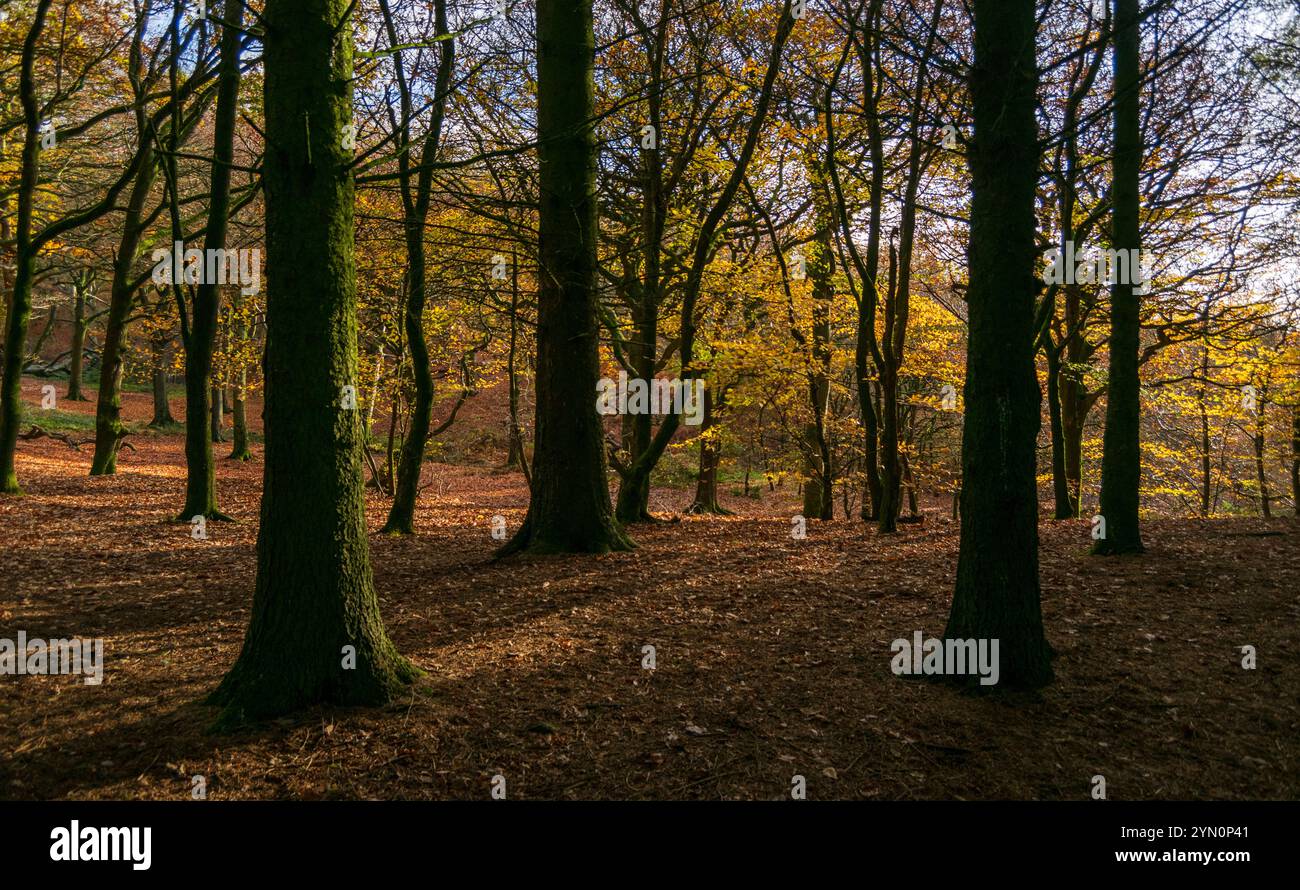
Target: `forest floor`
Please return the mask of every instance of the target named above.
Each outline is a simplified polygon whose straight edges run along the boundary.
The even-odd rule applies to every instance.
[[[509,798],[676,798],[789,799],[793,775],[806,776],[808,798],[1087,799],[1099,774],[1110,798],[1300,798],[1300,527],[1295,520],[1149,521],[1142,558],[1091,558],[1088,522],[1042,523],[1044,625],[1057,652],[1055,683],[1039,693],[972,694],[891,674],[891,640],[943,633],[959,545],[955,526],[938,512],[890,537],[850,522],[810,523],[805,541],[791,538],[792,493],[766,493],[762,501],[723,496],[737,515],[634,528],[636,553],[493,561],[492,516],[516,529],[527,503],[522,478],[485,468],[429,464],[413,539],[371,535],[371,559],[384,617],[394,642],[428,674],[400,701],[378,709],[319,708],[228,736],[205,733],[216,712],[200,703],[238,654],[251,605],[261,462],[218,461],[220,505],[240,521],[209,524],[207,541],[174,522],[184,478],[182,439],[177,433],[132,437],[115,477],[88,478],[90,453],[47,438],[19,442],[18,472],[27,496],[0,499],[0,638],[104,638],[105,674],[98,687],[75,677],[0,676],[0,798],[189,798],[194,776],[203,775],[209,798],[488,798],[493,776],[504,775]],[[680,511],[689,493],[657,488],[653,509]],[[387,504],[374,490],[367,495],[370,528],[380,528]],[[1257,647],[1258,668],[1242,669],[1243,645]],[[643,668],[643,646],[654,646],[656,669]]]

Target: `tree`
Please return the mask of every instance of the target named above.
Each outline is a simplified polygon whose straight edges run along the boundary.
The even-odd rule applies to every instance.
[[[16,236],[16,272],[8,309],[4,355],[3,391],[0,395],[0,489],[7,494],[21,494],[14,464],[14,454],[21,415],[21,377],[26,351],[27,326],[30,318],[36,249],[31,234],[38,169],[40,115],[34,73],[37,45],[52,0],[39,0],[22,50],[19,92],[25,124],[22,152]]]
[[[1290,476],[1291,480],[1294,512],[1300,518],[1300,403],[1292,408],[1292,430]]]
[[[92,298],[96,276],[94,269],[86,268],[75,275],[73,284],[74,294],[72,324],[72,336],[70,348],[68,391],[65,398],[71,401],[89,401],[83,392],[83,373],[85,345],[88,328],[96,315],[87,315],[87,299]]]
[[[955,591],[945,637],[951,639],[999,639],[1002,683],[1014,687],[1038,687],[1051,681],[1050,648],[1044,637],[1040,607],[1036,474],[1036,440],[1040,424],[1040,394],[1034,364],[1034,310],[1038,292],[1035,205],[1039,144],[1035,114],[1038,74],[1035,59],[1035,0],[974,0],[975,60],[969,76],[975,132],[968,154],[972,180],[968,302],[969,332],[963,437],[960,547]]]
[[[174,156],[200,123],[211,95],[206,86],[213,72],[204,54],[181,86],[179,52],[173,48],[185,46],[193,26],[184,37],[181,29],[182,5],[174,2],[167,42],[172,48],[165,65],[144,58],[145,40],[149,27],[148,6],[142,9],[129,55],[128,78],[131,85],[137,142],[136,152],[142,155],[126,207],[115,258],[101,359],[100,385],[97,393],[95,450],[90,475],[110,475],[116,473],[116,457],[126,429],[121,420],[121,387],[125,372],[127,336],[138,291],[148,276],[137,276],[133,267],[146,242],[145,234],[158,212],[145,212],[159,166],[175,182]],[[169,101],[151,116],[148,112],[148,99],[164,70],[169,74],[171,86]],[[160,154],[162,123],[169,123],[170,138]],[[187,109],[186,101],[193,97],[193,107]]]
[[[683,257],[685,268],[680,315],[679,349],[682,383],[701,376],[699,370],[693,366],[697,325],[696,310],[706,270],[717,249],[716,238],[748,171],[765,125],[785,47],[795,24],[790,1],[786,0],[779,14],[762,82],[753,103],[753,109],[741,144],[733,160],[728,156],[729,173],[707,212],[703,214],[689,250],[689,258]],[[649,519],[648,507],[650,475],[680,426],[680,413],[669,413],[644,449],[632,455],[622,476],[618,497],[618,516],[626,521]],[[648,340],[646,330],[637,335],[644,341]]]
[[[19,80],[19,99],[23,112],[24,131],[17,196],[17,222],[15,230],[15,271],[6,320],[2,383],[0,387],[0,493],[22,494],[15,468],[15,452],[21,415],[21,378],[26,355],[26,340],[32,305],[32,286],[35,275],[35,260],[41,249],[61,236],[101,217],[114,208],[118,196],[124,187],[134,180],[141,167],[145,152],[138,147],[123,171],[95,204],[74,210],[50,222],[38,231],[33,231],[41,145],[41,105],[37,92],[35,72],[37,48],[52,0],[39,0],[22,49]],[[56,131],[55,140],[80,133],[116,110],[112,109],[93,116],[83,124]],[[142,15],[137,17],[137,35],[144,19]]]
[[[152,140],[143,106],[143,97],[138,97],[140,104],[136,117],[144,158],[128,199],[114,264],[97,396],[95,449],[90,475],[113,475],[116,471],[116,456],[126,431],[121,421],[121,387],[125,364],[124,348],[130,313],[139,284],[133,278],[134,267],[148,221],[146,205],[154,180],[155,167]],[[138,63],[139,55],[136,51],[131,58]]]
[[[264,96],[267,153],[265,158],[267,325],[265,360],[265,456],[256,584],[251,618],[241,655],[208,701],[224,707],[217,724],[222,727],[272,716],[318,702],[377,704],[389,700],[420,673],[396,651],[383,626],[369,562],[362,486],[363,433],[355,396],[358,377],[352,152],[343,133],[353,117],[353,48],[347,0],[269,0],[265,7]]]
[[[431,198],[433,166],[439,146],[450,85],[454,55],[454,40],[448,30],[445,0],[435,0],[435,24],[440,51],[430,123],[413,171],[411,122],[414,115],[411,93],[400,50],[393,50],[393,60],[401,101],[401,119],[396,129],[407,265],[404,327],[415,387],[415,398],[393,488],[394,497],[384,531],[395,534],[411,534],[420,479],[431,422],[434,386],[423,321],[427,292],[424,238]],[[401,44],[387,0],[379,0],[390,43],[395,47]],[[416,183],[412,194],[411,181],[414,176]]]
[[[1111,331],[1109,349],[1109,381],[1103,451],[1100,511],[1105,523],[1105,534],[1094,544],[1094,553],[1111,555],[1143,552],[1139,526],[1139,492],[1141,480],[1139,351],[1139,298],[1134,285],[1138,272],[1130,267],[1128,276],[1117,275],[1111,289]],[[1115,136],[1112,175],[1112,237],[1115,249],[1135,255],[1140,245],[1139,229],[1141,144],[1140,139],[1140,24],[1138,0],[1115,0],[1114,80],[1115,84],[1114,119]]]
[[[535,442],[530,503],[524,523],[499,555],[526,550],[536,552],[605,552],[633,547],[614,518],[607,483],[603,432],[596,406],[597,379],[599,375],[596,272],[597,209],[595,195],[596,147],[594,136],[594,38],[591,0],[539,0],[537,10],[539,213],[540,276],[538,302]]]
[[[194,292],[191,317],[187,322],[178,289],[178,308],[182,314],[181,330],[185,356],[186,423],[185,449],[187,473],[184,504],[178,518],[183,521],[198,516],[217,519],[226,518],[218,508],[210,421],[214,409],[212,379],[213,350],[220,309],[220,294],[217,282],[204,277]],[[224,6],[215,115],[207,224],[203,244],[205,257],[225,248],[230,207],[231,173],[240,76],[241,33],[244,13],[244,0],[226,0]],[[175,201],[178,186],[173,158],[169,184]]]

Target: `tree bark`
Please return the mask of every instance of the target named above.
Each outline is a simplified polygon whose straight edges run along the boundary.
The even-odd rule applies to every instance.
[[[246,375],[246,370],[241,369],[238,374],[239,379],[233,388],[232,403],[232,450],[227,459],[244,461],[251,460],[251,453],[248,446],[248,435],[246,401],[245,397]]]
[[[72,338],[70,346],[69,382],[66,397],[68,401],[88,401],[83,392],[84,347],[88,325],[86,314],[86,298],[90,280],[89,275],[83,275],[74,284],[74,300]]]
[[[1040,394],[1035,369],[1034,305],[1041,286],[1037,274],[1035,199],[1039,149],[1035,111],[1038,74],[1035,61],[1036,28],[1034,0],[974,0],[975,60],[969,77],[975,130],[968,154],[972,178],[968,303],[969,331],[962,452],[961,531],[956,585],[945,638],[1000,640],[1000,683],[1013,687],[1038,687],[1051,681],[1050,648],[1043,634],[1038,563],[1036,440],[1040,422]]]
[[[175,420],[170,411],[168,392],[167,363],[167,340],[153,342],[154,364],[151,377],[153,402],[153,416],[149,426],[160,427],[174,424]]]
[[[816,230],[809,246],[806,268],[812,288],[813,306],[811,349],[808,388],[812,419],[805,429],[805,452],[807,483],[804,493],[803,515],[808,519],[831,520],[834,512],[833,491],[834,468],[826,429],[832,356],[831,306],[834,295],[833,217],[830,191],[824,170],[812,158],[808,164],[813,195]]]
[[[1266,519],[1271,518],[1270,494],[1265,462],[1266,448],[1266,415],[1262,396],[1257,407],[1255,432],[1252,438],[1262,517]]]
[[[271,717],[319,702],[355,705],[386,703],[420,672],[399,655],[384,629],[370,568],[364,508],[361,416],[344,392],[358,380],[352,152],[342,147],[344,130],[353,117],[353,48],[347,0],[268,0],[265,8],[264,99],[268,151],[265,160],[267,331],[265,355],[265,461],[256,583],[250,624],[239,658],[208,701],[223,707],[216,725],[223,728]]]
[[[1129,269],[1128,281],[1118,280],[1111,287],[1111,334],[1109,344],[1109,377],[1102,466],[1101,513],[1106,523],[1106,536],[1096,541],[1092,552],[1105,555],[1143,553],[1139,523],[1140,484],[1141,478],[1139,352],[1139,297],[1135,292],[1136,269]],[[1140,245],[1139,220],[1140,203],[1139,180],[1141,157],[1140,128],[1140,47],[1139,0],[1115,0],[1114,80],[1115,84],[1112,201],[1112,238],[1115,250],[1136,252]]]
[[[641,220],[642,250],[644,269],[634,304],[634,338],[628,346],[634,376],[649,382],[655,377],[658,354],[658,316],[662,299],[661,256],[668,209],[668,197],[665,190],[662,154],[657,140],[662,137],[663,71],[671,19],[663,14],[666,9],[662,5],[657,34],[647,48],[647,102],[648,122],[657,137],[652,147],[643,149],[643,198]],[[649,509],[650,474],[633,472],[620,480],[615,507],[616,520],[623,524],[654,521]],[[635,467],[652,446],[653,421],[649,412],[628,416],[630,435],[625,438],[629,465]]]
[[[864,466],[866,480],[860,517],[865,521],[878,521],[884,496],[879,457],[880,444],[879,413],[872,397],[870,363],[881,364],[876,334],[876,315],[878,300],[878,280],[884,185],[883,139],[878,110],[878,90],[876,41],[880,31],[881,0],[871,0],[862,17],[862,39],[856,43],[863,76],[863,106],[867,127],[871,175],[866,256],[861,255],[853,235],[853,227],[836,166],[834,117],[830,102],[835,90],[826,90],[827,169],[844,241],[860,281],[854,367],[860,417],[864,428]]]
[[[186,429],[185,446],[187,473],[184,504],[179,517],[183,521],[199,515],[214,519],[226,518],[219,508],[216,490],[211,423],[212,369],[214,345],[220,308],[220,292],[216,283],[205,279],[195,290],[192,306],[192,322],[187,335],[183,336],[185,352]],[[231,171],[240,82],[241,29],[244,21],[244,0],[226,0],[224,6],[217,93],[213,130],[213,159],[210,172],[208,219],[203,242],[204,252],[225,248],[230,208]]]
[[[1292,449],[1291,476],[1293,504],[1295,514],[1300,518],[1300,403],[1292,408]]]
[[[96,434],[90,475],[111,475],[116,473],[116,458],[125,430],[121,417],[121,385],[124,373],[124,350],[130,314],[136,291],[132,284],[133,266],[138,253],[145,225],[144,208],[153,184],[155,167],[152,147],[147,144],[143,146],[144,162],[134,184],[128,201],[115,261],[102,351],[96,409]],[[137,115],[143,133],[143,109]]]
[[[423,324],[423,315],[427,297],[425,258],[425,224],[430,204],[433,166],[439,145],[454,56],[454,42],[449,36],[445,0],[435,0],[435,27],[438,34],[447,38],[439,42],[440,52],[431,122],[420,154],[414,196],[410,187],[411,167],[409,122],[413,114],[411,96],[399,53],[394,57],[401,94],[403,122],[399,128],[399,148],[403,149],[399,163],[408,269],[404,322],[415,388],[415,397],[398,464],[393,500],[384,529],[389,534],[413,534],[414,513],[431,422],[434,388]],[[381,7],[391,43],[397,45],[398,40],[386,0],[381,0]]]
[[[594,45],[592,0],[539,0],[536,11],[537,37],[540,282],[538,300],[535,445],[530,505],[522,526],[500,552],[605,552],[633,547],[614,518],[607,480],[603,427],[595,406],[599,372],[596,271],[597,213],[595,187],[597,152],[594,129]]]
[[[214,382],[211,391],[211,397],[209,401],[210,433],[211,442],[215,444],[224,443],[224,407],[223,388],[218,384]]]
[[[39,132],[40,118],[34,71],[37,45],[52,0],[38,0],[22,51],[19,79],[19,98],[23,112],[25,127],[20,165],[16,235],[14,286],[6,320],[3,384],[0,394],[0,491],[7,494],[21,494],[14,461],[18,430],[21,419],[21,379],[26,349],[27,327],[30,319],[36,248],[31,237],[34,204],[38,175]]]
[[[1058,520],[1074,518],[1066,470],[1065,449],[1060,386],[1060,351],[1052,342],[1046,342],[1044,350],[1047,361],[1047,379],[1050,432],[1051,438],[1054,503],[1054,518]]]
[[[717,414],[724,400],[720,397],[715,399],[712,389],[706,387],[703,398],[703,413],[701,431],[699,436],[700,452],[696,492],[693,500],[685,512],[689,514],[728,515],[732,512],[721,506],[718,500],[718,471],[720,466],[721,450],[719,437],[711,432],[716,427]]]
[[[507,358],[508,396],[508,451],[506,467],[520,470],[524,475],[526,482],[531,486],[531,476],[524,444],[524,439],[520,421],[520,391],[517,366],[518,350],[519,307],[518,262],[517,252],[512,251],[512,262],[510,324]]]

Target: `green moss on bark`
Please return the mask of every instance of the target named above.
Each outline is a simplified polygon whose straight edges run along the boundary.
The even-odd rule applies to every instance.
[[[265,97],[268,148],[265,161],[267,315],[264,484],[252,618],[239,659],[209,700],[224,707],[216,726],[224,728],[325,702],[356,706],[387,702],[420,673],[390,643],[381,618],[369,563],[362,480],[363,422],[347,389],[357,382],[357,335],[355,286],[352,153],[342,147],[344,129],[352,119],[352,46],[349,27],[339,24],[348,6],[346,0],[270,0],[266,6]]]

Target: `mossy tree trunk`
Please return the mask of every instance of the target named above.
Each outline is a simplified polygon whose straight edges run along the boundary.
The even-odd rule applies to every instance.
[[[209,701],[223,707],[219,727],[270,717],[316,703],[377,704],[390,700],[419,672],[399,655],[384,630],[369,564],[362,481],[363,434],[360,414],[345,387],[356,387],[358,376],[352,151],[343,147],[345,129],[353,117],[353,49],[347,0],[269,0],[265,8],[265,87],[267,151],[264,163],[266,222],[265,464],[258,545],[258,565],[251,620],[240,656]]]
[[[19,76],[19,96],[25,124],[19,175],[17,224],[15,234],[15,278],[6,321],[3,380],[3,387],[0,391],[0,492],[21,495],[14,459],[21,414],[21,380],[31,308],[36,246],[31,236],[38,167],[40,114],[34,71],[37,44],[52,0],[39,0],[24,43]]]
[[[1000,683],[1014,687],[1035,687],[1051,682],[1050,648],[1043,634],[1040,600],[1036,474],[1036,439],[1040,424],[1040,395],[1035,368],[1034,306],[1038,293],[1035,202],[1039,147],[1035,110],[1038,74],[1035,60],[1036,28],[1034,0],[974,0],[975,60],[970,75],[975,135],[968,152],[972,183],[968,305],[969,331],[962,452],[961,529],[956,584],[945,638],[1000,640]]]
[[[538,296],[535,445],[530,503],[523,525],[501,551],[502,555],[519,551],[548,552],[603,552],[629,549],[632,545],[615,520],[609,494],[602,424],[596,409],[596,384],[599,377],[596,270],[597,207],[595,181],[597,152],[594,129],[594,42],[592,0],[539,0],[536,13],[537,31],[540,282]]]
[[[232,449],[227,459],[245,461],[251,460],[247,419],[247,369],[242,367],[237,372],[235,381],[232,387]]]
[[[1095,543],[1093,553],[1111,555],[1143,552],[1139,523],[1139,502],[1141,474],[1139,352],[1139,296],[1133,287],[1139,271],[1130,268],[1127,280],[1118,280],[1111,286],[1111,325],[1106,420],[1104,429],[1100,512],[1106,523],[1106,536]],[[1140,123],[1140,35],[1139,0],[1115,0],[1114,79],[1114,150],[1112,162],[1112,239],[1115,250],[1136,252],[1140,245],[1139,219],[1140,203],[1139,181],[1141,158]]]
[[[1266,407],[1267,386],[1260,389],[1260,395],[1255,420],[1255,428],[1251,438],[1255,462],[1256,478],[1259,491],[1261,514],[1263,518],[1270,519],[1272,515],[1270,491],[1266,469],[1266,441],[1267,419]]]

